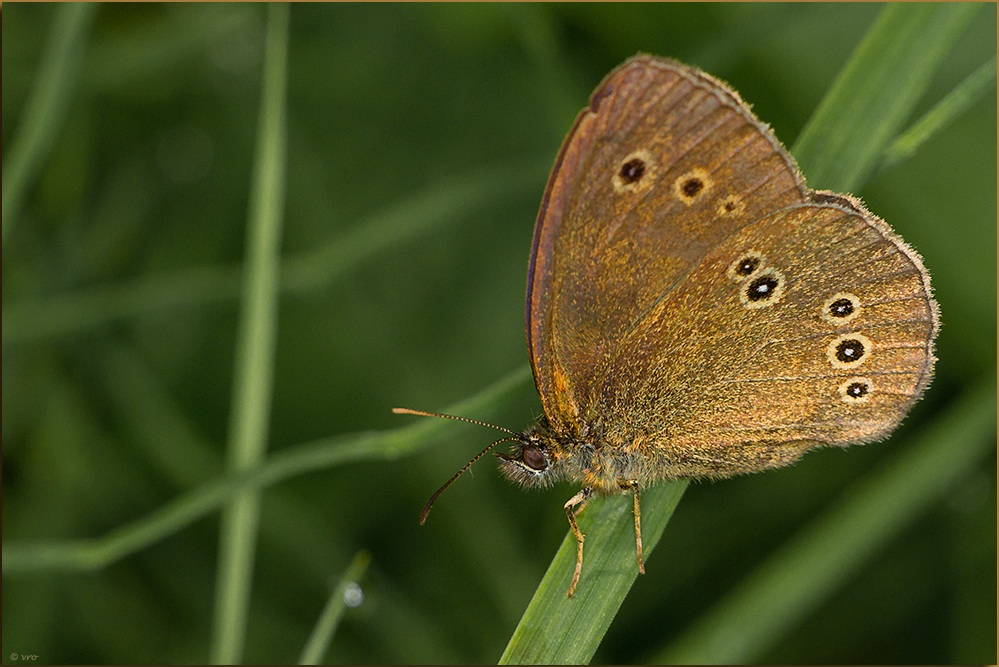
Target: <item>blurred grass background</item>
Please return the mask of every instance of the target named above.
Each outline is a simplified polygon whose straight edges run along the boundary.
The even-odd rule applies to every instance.
[[[440,409],[473,395],[527,364],[523,334],[524,278],[533,225],[548,169],[577,111],[607,71],[639,50],[679,58],[728,81],[789,146],[881,8],[866,4],[295,5],[291,7],[288,95],[287,199],[283,246],[286,274],[280,308],[269,453],[340,434],[409,426],[391,406]],[[220,476],[229,421],[239,289],[260,93],[266,7],[257,5],[100,5],[83,31],[64,118],[13,216],[4,201],[3,287],[3,546],[31,540],[99,537]],[[567,529],[562,505],[574,488],[529,494],[505,483],[486,460],[446,493],[423,528],[415,520],[429,494],[494,437],[489,431],[447,427],[427,450],[389,462],[369,461],[313,470],[265,488],[244,661],[285,663],[299,656],[337,580],[363,548],[370,553],[361,606],[347,609],[325,661],[343,663],[487,663],[496,661]],[[641,662],[660,652],[814,516],[839,499],[867,472],[883,466],[966,389],[987,381],[996,365],[996,107],[994,90],[903,162],[877,173],[857,194],[924,255],[943,312],[936,380],[893,439],[863,448],[812,453],[791,469],[688,488],[659,547],[605,637],[595,662]],[[996,508],[994,453],[837,588],[826,602],[748,662],[995,663]],[[219,523],[217,512],[97,572],[3,572],[3,662],[16,653],[55,663],[205,662],[211,641]],[[8,4],[3,29],[4,167],[32,112],[28,105],[59,10],[57,6]],[[948,56],[913,120],[996,53],[995,5],[986,5]],[[466,415],[524,428],[541,409],[529,381],[522,381],[500,408]]]

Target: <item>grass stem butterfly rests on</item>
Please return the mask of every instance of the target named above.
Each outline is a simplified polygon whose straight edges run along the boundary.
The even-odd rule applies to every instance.
[[[853,196],[809,190],[792,157],[731,88],[701,71],[668,59],[639,54],[607,75],[577,118],[558,155],[540,207],[528,269],[526,327],[529,355],[544,414],[532,428],[492,443],[429,500],[420,522],[440,492],[496,443],[514,441],[509,455],[497,455],[504,475],[525,486],[547,486],[564,479],[583,486],[564,506],[577,544],[577,561],[567,595],[572,598],[581,575],[584,538],[574,516],[594,494],[633,493],[638,567],[643,572],[639,489],[661,481],[685,477],[718,478],[785,466],[815,447],[861,444],[887,437],[930,383],[938,313],[920,256]]]

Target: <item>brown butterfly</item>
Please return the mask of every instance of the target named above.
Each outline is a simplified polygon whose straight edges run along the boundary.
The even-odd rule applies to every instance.
[[[611,72],[597,88],[567,136],[548,181],[536,225],[528,272],[526,326],[529,355],[545,413],[533,427],[491,444],[430,498],[421,516],[421,524],[438,494],[499,441],[515,441],[509,455],[497,455],[504,475],[526,487],[546,486],[563,479],[583,486],[564,506],[577,543],[577,562],[567,595],[572,598],[581,574],[584,538],[574,516],[593,494],[633,493],[638,566],[643,571],[639,489],[660,481],[686,477],[719,478],[788,465],[815,447],[860,444],[886,437],[918,399],[931,378],[938,318],[927,271],[916,253],[853,196],[809,190],[792,157],[731,88],[700,70],[666,59],[639,54]]]

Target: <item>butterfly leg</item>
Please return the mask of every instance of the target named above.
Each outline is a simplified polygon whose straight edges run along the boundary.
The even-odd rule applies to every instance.
[[[632,489],[634,496],[634,512],[636,543],[636,551],[639,573],[644,574],[643,546],[641,533],[640,518],[640,494],[638,480],[632,480],[619,483],[622,489]]]
[[[591,487],[585,487],[568,501],[564,507],[566,511],[570,525],[577,542],[577,555],[574,573],[570,586],[567,593],[567,597],[572,598],[580,577],[582,564],[584,536],[579,529],[575,517],[574,507],[578,505],[585,505],[592,492]]]
[[[638,482],[632,479],[631,483],[634,493],[634,512],[635,522],[636,544],[636,551],[639,573],[645,574],[643,554],[643,546],[640,520],[641,516],[640,507],[640,494]]]

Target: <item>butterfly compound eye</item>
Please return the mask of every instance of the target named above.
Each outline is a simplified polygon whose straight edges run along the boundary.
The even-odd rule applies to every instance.
[[[548,464],[547,458],[538,446],[530,444],[524,447],[521,458],[524,464],[530,468],[537,471],[541,471],[547,468]]]

